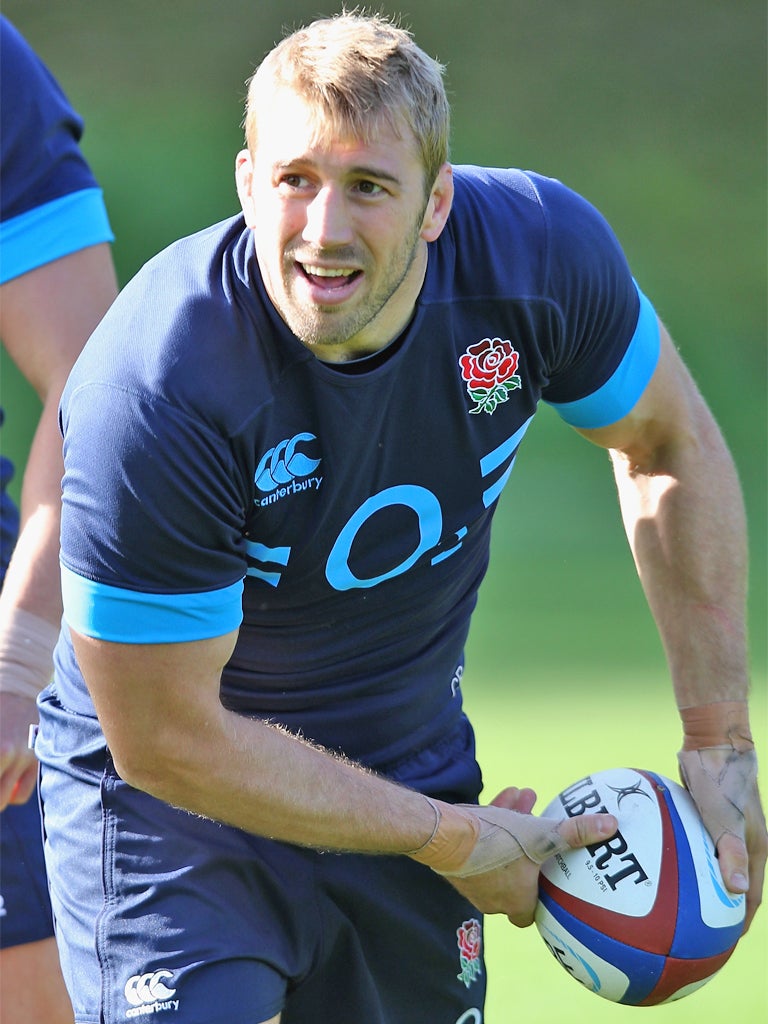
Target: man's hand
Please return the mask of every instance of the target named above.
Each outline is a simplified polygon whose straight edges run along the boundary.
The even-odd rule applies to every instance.
[[[28,749],[29,726],[37,721],[37,710],[34,698],[3,692],[0,696],[0,811],[10,803],[22,804],[27,801],[35,789],[37,774],[37,763],[34,753]]]
[[[438,804],[437,809],[448,818],[453,814],[472,816],[475,824],[474,840],[456,852],[457,863],[446,859],[446,851],[440,841],[432,849],[430,843],[412,856],[442,874],[483,913],[504,913],[517,927],[526,927],[533,922],[538,895],[538,876],[541,863],[557,853],[605,840],[616,832],[618,824],[613,815],[595,814],[560,820],[534,817],[531,813],[537,795],[531,790],[511,787],[499,794],[489,807]],[[439,820],[433,842],[442,826]],[[432,852],[438,853],[436,864]]]
[[[761,902],[768,845],[768,835],[757,784],[757,760],[754,750],[739,752],[730,749],[706,748],[699,750],[680,751],[678,755],[681,777],[696,803],[705,826],[716,844],[720,868],[725,885],[730,892],[747,894],[745,932],[749,926]]]
[[[684,732],[683,747],[678,755],[681,778],[688,789],[716,846],[724,883],[731,893],[747,893],[745,931],[749,926],[761,902],[768,844],[768,834],[757,783],[757,759],[751,734],[746,701],[720,701],[702,705],[685,707],[680,710]]]

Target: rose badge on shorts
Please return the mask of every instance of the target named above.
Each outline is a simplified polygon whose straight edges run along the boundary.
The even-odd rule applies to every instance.
[[[471,414],[487,413],[491,415],[500,404],[507,401],[511,392],[522,387],[521,377],[518,373],[519,354],[514,348],[510,341],[497,338],[486,338],[469,346],[459,360],[462,377],[466,384],[467,391],[475,406],[469,410]]]
[[[464,922],[456,932],[459,952],[461,970],[457,977],[467,988],[480,977],[482,970],[481,952],[482,944],[482,927],[479,921],[474,918]]]

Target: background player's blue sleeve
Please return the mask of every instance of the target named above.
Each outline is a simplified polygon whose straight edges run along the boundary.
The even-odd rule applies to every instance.
[[[0,222],[0,285],[38,267],[93,245],[113,240],[102,192],[98,187],[79,191],[52,201],[9,220]]]
[[[0,171],[2,175],[0,194],[0,284],[37,267],[91,245],[113,240],[101,192],[79,146],[84,124],[52,75],[8,20],[0,16],[0,89],[2,93],[0,108]]]

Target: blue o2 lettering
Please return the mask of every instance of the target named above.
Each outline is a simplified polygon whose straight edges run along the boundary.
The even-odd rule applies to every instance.
[[[326,567],[326,577],[331,586],[340,591],[371,588],[387,580],[407,572],[421,556],[439,544],[442,531],[442,516],[440,504],[435,495],[425,488],[413,485],[402,485],[386,489],[366,500],[350,519],[340,533],[329,555]],[[354,575],[349,566],[349,559],[354,541],[361,527],[379,511],[393,505],[401,505],[413,511],[417,517],[419,529],[419,542],[411,553],[398,565],[378,576],[363,579]]]

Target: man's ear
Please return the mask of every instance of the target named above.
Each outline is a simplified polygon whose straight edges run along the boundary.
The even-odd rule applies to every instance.
[[[252,190],[253,167],[252,158],[249,150],[243,149],[236,155],[235,176],[238,196],[245,219],[246,225],[251,228],[255,227],[256,220]]]
[[[441,233],[447,221],[452,205],[454,191],[452,169],[450,163],[444,163],[440,169],[432,188],[425,213],[420,236],[427,242],[435,241]]]

